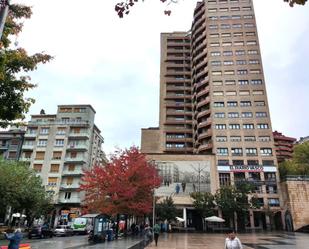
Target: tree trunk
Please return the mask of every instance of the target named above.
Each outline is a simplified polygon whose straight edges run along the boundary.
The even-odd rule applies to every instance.
[[[115,239],[118,239],[119,228],[119,224],[120,216],[121,215],[117,214],[116,219],[116,223],[117,223],[116,227],[115,231],[116,229],[115,234]]]

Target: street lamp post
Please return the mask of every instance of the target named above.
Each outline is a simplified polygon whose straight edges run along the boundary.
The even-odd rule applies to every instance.
[[[2,35],[4,27],[8,13],[9,9],[9,4],[10,0],[0,0],[0,40],[2,37]]]

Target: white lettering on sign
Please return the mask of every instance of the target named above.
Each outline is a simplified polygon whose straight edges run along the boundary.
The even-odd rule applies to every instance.
[[[264,171],[264,167],[260,165],[243,165],[239,166],[235,165],[230,165],[230,171],[235,172],[260,172]]]

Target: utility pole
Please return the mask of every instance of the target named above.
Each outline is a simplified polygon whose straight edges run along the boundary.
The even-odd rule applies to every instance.
[[[9,9],[9,4],[10,0],[0,0],[0,40],[2,37],[2,35],[4,27],[8,13]]]

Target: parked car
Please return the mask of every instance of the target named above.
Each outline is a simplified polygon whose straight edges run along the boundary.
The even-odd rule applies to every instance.
[[[52,238],[53,236],[53,231],[47,226],[41,226],[37,225],[39,226],[34,226],[29,230],[28,237],[30,239],[35,238],[33,237],[40,238],[48,238],[46,237]]]
[[[54,235],[57,236],[72,236],[74,233],[73,228],[69,227],[71,226],[65,225],[60,225],[56,227],[54,231]]]

